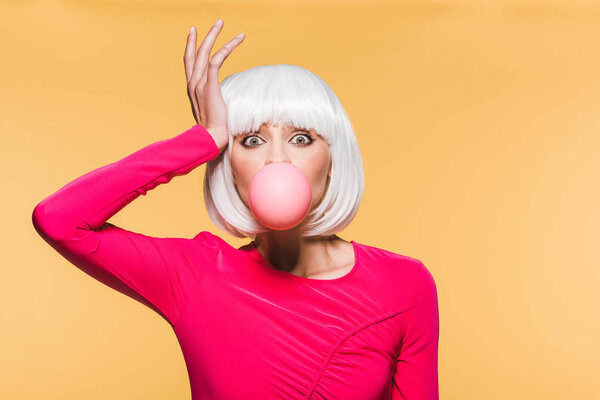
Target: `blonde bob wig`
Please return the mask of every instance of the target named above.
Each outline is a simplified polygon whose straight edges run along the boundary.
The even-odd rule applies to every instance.
[[[357,213],[364,189],[364,177],[362,160],[352,125],[341,103],[330,87],[318,76],[302,67],[284,64],[259,66],[227,76],[219,85],[227,108],[229,144],[219,156],[206,164],[203,190],[205,203],[209,216],[216,225],[236,237],[249,237],[255,240],[256,234],[269,231],[255,217],[239,196],[235,185],[230,160],[234,137],[243,133],[257,131],[263,123],[313,129],[329,144],[331,155],[331,174],[326,191],[318,205],[312,208],[299,227],[301,236],[327,236],[335,234],[345,228]]]

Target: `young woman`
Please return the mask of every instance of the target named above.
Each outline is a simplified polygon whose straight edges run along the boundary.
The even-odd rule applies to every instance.
[[[336,95],[319,77],[301,67],[289,65],[264,65],[231,75],[219,85],[218,72],[225,58],[244,40],[242,35],[231,40],[211,57],[210,52],[223,25],[220,19],[210,30],[197,51],[195,29],[189,32],[184,60],[188,92],[196,124],[181,134],[149,145],[117,161],[94,170],[65,185],[36,206],[32,216],[35,229],[54,249],[87,274],[155,310],[171,325],[181,345],[190,378],[193,399],[389,399],[438,400],[437,358],[439,329],[437,293],[433,277],[420,260],[344,239],[335,235],[350,223],[357,211],[364,187],[362,163],[352,126]],[[129,231],[106,221],[137,197],[207,162],[204,184],[205,203],[213,223],[235,236],[254,239],[238,249],[205,229],[192,238],[160,238]],[[291,162],[307,176],[313,193],[309,215],[296,227],[283,231],[268,230],[253,217],[248,198],[248,185],[256,172],[271,162]]]

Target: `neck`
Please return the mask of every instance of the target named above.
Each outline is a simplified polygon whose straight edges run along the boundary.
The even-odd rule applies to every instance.
[[[292,229],[284,231],[270,231],[257,235],[253,243],[256,248],[261,254],[266,259],[277,268],[289,272],[295,271],[295,274],[302,276],[310,275],[317,272],[325,266],[332,264],[332,251],[334,246],[343,240],[336,235],[324,236],[303,237],[299,236],[297,230]]]

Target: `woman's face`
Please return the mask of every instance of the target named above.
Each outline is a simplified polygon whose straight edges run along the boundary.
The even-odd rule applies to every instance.
[[[312,129],[308,130],[289,126],[280,126],[263,123],[257,132],[248,132],[240,134],[234,138],[231,154],[231,164],[237,190],[242,200],[249,208],[248,190],[251,179],[261,168],[272,162],[288,162],[299,168],[307,177],[312,189],[311,210],[319,203],[327,188],[327,180],[330,176],[331,156],[328,143]]]

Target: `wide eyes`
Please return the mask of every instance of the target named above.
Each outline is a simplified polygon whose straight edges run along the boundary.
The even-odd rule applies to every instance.
[[[256,147],[261,143],[257,140],[262,140],[259,136],[255,135],[249,135],[244,137],[241,143],[246,147]],[[293,140],[297,138],[302,138],[298,141],[296,141],[293,143],[302,146],[309,145],[315,140],[308,134],[298,134],[291,139]]]

